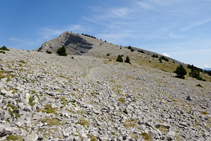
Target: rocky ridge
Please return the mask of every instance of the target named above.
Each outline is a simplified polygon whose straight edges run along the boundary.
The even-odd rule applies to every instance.
[[[174,140],[178,141],[181,140],[200,141],[211,140],[211,110],[210,106],[211,96],[210,82],[202,82],[189,77],[185,80],[175,78],[175,73],[166,72],[138,64],[132,63],[132,65],[125,63],[119,63],[112,59],[98,58],[90,56],[80,56],[70,55],[63,57],[57,55],[31,51],[12,49],[4,54],[0,54],[0,79],[0,140],[8,140],[13,137],[21,140],[30,141],[42,140],[63,141],[81,140],[85,141],[92,140],[113,141],[122,140],[131,141],[162,140],[167,141]],[[200,83],[204,88],[195,86]]]
[[[63,33],[58,37],[43,43],[40,48],[35,49],[35,51],[42,52],[50,51],[54,53],[56,53],[59,48],[63,46],[66,48],[67,54],[72,55],[95,56],[93,57],[105,58],[106,54],[109,54],[110,57],[114,59],[115,58],[119,55],[121,54],[125,55],[126,54],[130,56],[134,60],[140,60],[139,56],[143,53],[137,52],[139,51],[143,51],[145,55],[146,54],[151,56],[154,55],[158,55],[158,57],[164,56],[163,55],[150,51],[147,50],[134,47],[130,47],[134,50],[134,52],[130,52],[132,51],[127,47],[129,46],[124,47],[103,41],[102,39],[98,39],[94,37],[86,36],[83,34],[74,33],[67,31]],[[183,63],[172,58],[165,56],[165,57],[169,59],[169,62],[173,62],[178,65],[182,64],[185,66],[187,65]]]

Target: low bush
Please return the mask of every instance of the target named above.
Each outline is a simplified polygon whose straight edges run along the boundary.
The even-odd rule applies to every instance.
[[[159,57],[163,60],[167,61],[168,63],[169,59],[164,56]]]
[[[199,84],[195,86],[202,87],[202,88],[204,87],[200,84]]]
[[[154,58],[158,58],[158,55],[153,54],[152,57]]]
[[[145,52],[141,50],[137,50],[139,51],[138,52],[143,53]]]
[[[52,52],[47,50],[46,53],[51,54],[52,54]]]

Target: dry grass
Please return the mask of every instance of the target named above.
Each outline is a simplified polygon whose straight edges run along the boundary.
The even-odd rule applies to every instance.
[[[125,126],[125,128],[136,127],[138,127],[137,122],[137,120],[133,119],[128,119],[130,120],[126,120],[124,124],[123,122],[123,126]]]
[[[152,140],[149,134],[144,132],[145,133],[141,133],[142,138],[146,141],[152,141]]]
[[[168,126],[160,125],[156,125],[156,128],[161,131],[167,133],[169,132],[169,127]]]
[[[80,118],[78,122],[75,124],[79,124],[85,127],[86,126],[89,128],[90,125],[88,121],[83,118]]]

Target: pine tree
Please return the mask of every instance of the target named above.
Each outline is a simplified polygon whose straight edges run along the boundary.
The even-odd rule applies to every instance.
[[[131,64],[130,59],[127,55],[125,62]]]
[[[184,65],[179,65],[175,71],[175,72],[177,75],[177,77],[184,79],[186,78],[183,76],[187,74],[187,72],[183,66]]]
[[[116,61],[121,62],[123,62],[123,59],[121,55],[118,55],[118,59],[117,57]]]
[[[61,56],[67,56],[66,49],[63,45],[62,47],[57,50],[57,54]]]

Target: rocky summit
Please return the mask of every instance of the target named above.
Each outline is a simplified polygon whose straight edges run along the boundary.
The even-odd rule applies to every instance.
[[[58,39],[57,45],[51,41],[44,43],[41,48],[34,51],[11,49],[0,54],[0,140],[49,141],[138,141],[211,141],[211,83],[209,80],[210,76],[203,74],[207,81],[201,81],[191,77],[187,74],[184,79],[178,79],[173,71],[178,65],[170,61],[159,62],[158,58],[154,58],[147,54],[142,52],[134,51],[99,40],[85,36],[81,40],[82,35],[78,35],[78,42]],[[68,47],[66,52],[70,55],[64,56],[59,56],[54,52],[65,43]],[[116,61],[117,55],[122,55],[124,60],[129,55],[131,63],[121,62]],[[52,54],[46,54],[47,50],[52,51]],[[67,32],[62,34],[72,34]],[[93,42],[88,40],[96,40]],[[48,42],[52,42],[51,46]],[[53,44],[58,47],[56,49]]]

